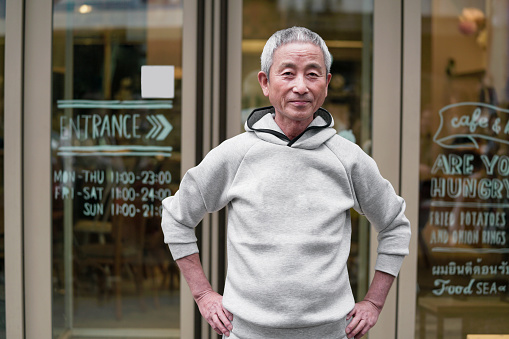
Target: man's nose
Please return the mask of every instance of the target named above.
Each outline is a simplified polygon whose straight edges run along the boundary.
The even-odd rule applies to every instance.
[[[308,88],[304,77],[302,76],[297,76],[295,79],[293,90],[296,93],[300,94],[304,94],[308,92]]]

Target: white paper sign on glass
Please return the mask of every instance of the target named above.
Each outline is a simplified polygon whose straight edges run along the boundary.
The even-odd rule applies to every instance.
[[[174,75],[175,73],[174,66],[146,66],[141,66],[141,94],[142,98],[174,98]]]

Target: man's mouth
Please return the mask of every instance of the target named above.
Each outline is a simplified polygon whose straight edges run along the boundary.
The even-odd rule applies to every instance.
[[[304,105],[305,105],[309,103],[311,101],[305,100],[291,100],[290,102],[294,105],[299,105],[297,106]]]

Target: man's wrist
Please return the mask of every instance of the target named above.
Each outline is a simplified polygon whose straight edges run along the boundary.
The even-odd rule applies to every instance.
[[[373,305],[378,312],[379,313],[381,313],[383,307],[383,303],[376,302],[376,301],[366,297],[363,300]]]
[[[194,300],[197,302],[202,299],[202,298],[208,294],[213,293],[211,292],[215,292],[211,289],[213,288],[208,288],[210,289],[206,289],[198,291],[197,291],[194,293],[192,293],[193,295]]]
[[[214,292],[202,268],[198,253],[195,253],[188,256],[176,260],[177,265],[184,276],[189,286],[192,295],[195,301],[198,301],[211,292]]]

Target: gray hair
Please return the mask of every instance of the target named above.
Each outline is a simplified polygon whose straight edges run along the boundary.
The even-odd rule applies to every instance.
[[[261,57],[261,69],[268,77],[273,61],[273,57],[275,50],[281,46],[289,43],[298,42],[311,43],[321,48],[324,58],[327,74],[329,74],[332,62],[332,57],[323,39],[316,33],[306,28],[293,26],[293,27],[277,31],[269,38],[264,47]]]

